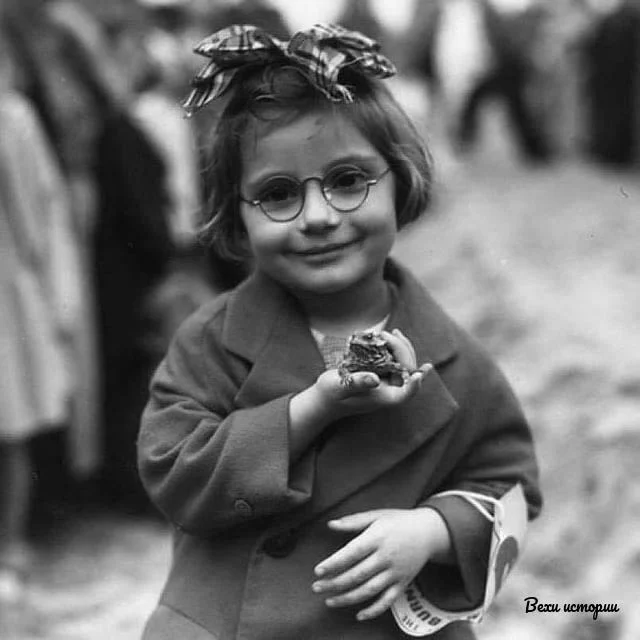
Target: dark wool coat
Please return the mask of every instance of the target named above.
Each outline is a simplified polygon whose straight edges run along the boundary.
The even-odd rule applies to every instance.
[[[341,419],[329,427],[320,441],[293,465],[288,454],[288,405],[292,395],[313,384],[325,366],[297,302],[266,275],[254,274],[238,288],[202,308],[182,326],[154,378],[139,437],[140,475],[153,501],[176,527],[173,565],[158,608],[147,625],[144,640],[179,638],[183,640],[386,640],[404,637],[388,612],[373,621],[356,622],[356,608],[328,609],[322,596],[312,593],[313,567],[347,542],[348,536],[328,530],[326,522],[333,518],[376,508],[410,508],[427,504],[440,511],[450,530],[459,568],[428,563],[423,569],[423,582],[434,586],[434,601],[452,606],[476,605],[483,597],[489,541],[489,524],[476,510],[458,497],[431,497],[446,489],[467,489],[500,496],[517,481],[523,484],[532,518],[538,514],[541,505],[532,435],[508,384],[485,352],[448,317],[405,269],[389,261],[385,277],[395,285],[396,299],[388,326],[399,329],[413,342],[419,361],[435,364],[418,393],[404,405]],[[454,623],[433,637],[441,640],[475,637],[467,623]]]

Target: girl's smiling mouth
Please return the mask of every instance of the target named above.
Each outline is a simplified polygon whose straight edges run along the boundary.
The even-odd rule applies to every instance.
[[[340,243],[330,243],[299,250],[292,251],[297,255],[305,258],[324,257],[328,257],[336,255],[340,253],[344,250],[358,243],[359,239]]]

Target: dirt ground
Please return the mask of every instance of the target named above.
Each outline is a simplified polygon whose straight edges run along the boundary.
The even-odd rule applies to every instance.
[[[436,144],[435,153],[441,167],[437,206],[431,216],[400,237],[395,254],[413,269],[457,320],[483,341],[500,362],[521,398],[537,439],[546,504],[544,514],[531,526],[526,553],[477,633],[482,640],[636,640],[640,635],[640,536],[640,469],[640,336],[640,173],[610,172],[571,158],[546,167],[528,167],[518,160],[497,119],[487,124],[479,151],[464,164],[452,163]],[[27,597],[20,611],[6,612],[0,618],[0,637],[10,640],[136,640],[161,588],[171,550],[166,526],[154,520],[129,518],[97,509],[74,519],[42,540]],[[541,603],[617,604],[621,611],[593,617],[591,613],[525,613],[525,597],[537,597]]]

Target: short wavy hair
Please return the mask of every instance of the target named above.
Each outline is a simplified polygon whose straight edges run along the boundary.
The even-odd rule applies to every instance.
[[[204,175],[208,196],[200,235],[203,242],[211,246],[218,255],[227,260],[242,261],[250,257],[243,223],[240,214],[240,186],[243,168],[242,148],[245,137],[251,133],[258,135],[257,127],[279,127],[312,110],[320,108],[331,110],[353,124],[386,161],[394,174],[396,183],[395,204],[398,230],[422,215],[432,200],[432,165],[430,153],[410,118],[381,81],[349,70],[342,71],[340,82],[350,86],[355,98],[352,103],[336,103],[331,101],[313,85],[304,69],[282,62],[267,65],[249,66],[238,72],[223,104],[206,150],[208,160]]]

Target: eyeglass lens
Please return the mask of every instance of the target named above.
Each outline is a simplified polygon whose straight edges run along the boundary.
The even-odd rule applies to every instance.
[[[354,210],[361,206],[368,194],[370,179],[361,169],[353,167],[344,167],[333,171],[325,176],[321,181],[321,190],[327,202],[338,211],[345,212]],[[304,204],[306,182],[318,178],[309,178],[302,182],[289,177],[282,176],[270,180],[261,190],[257,198],[264,213],[273,219],[286,220],[297,216]]]

